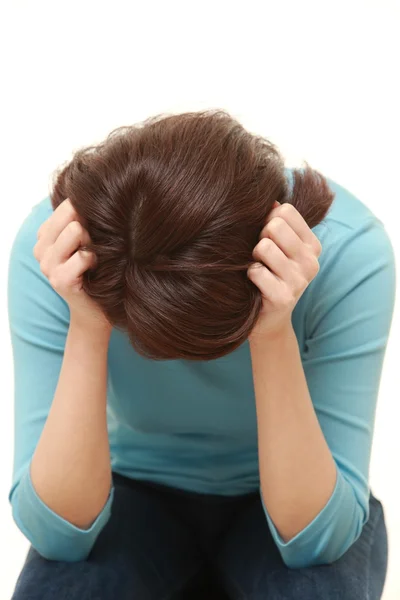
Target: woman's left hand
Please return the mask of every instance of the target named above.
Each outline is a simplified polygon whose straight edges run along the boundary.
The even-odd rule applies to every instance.
[[[293,205],[286,203],[282,205],[276,202],[266,221],[265,225],[260,235],[260,240],[253,250],[253,258],[257,261],[249,268],[247,273],[249,278],[260,290],[262,294],[263,304],[258,320],[249,337],[250,341],[271,337],[291,325],[291,319],[292,311],[306,288],[319,272],[319,263],[318,258],[323,250],[319,240]]]

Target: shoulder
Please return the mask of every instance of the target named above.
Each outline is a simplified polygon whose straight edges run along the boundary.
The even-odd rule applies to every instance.
[[[41,271],[39,263],[33,254],[33,249],[37,240],[37,232],[42,223],[50,217],[53,211],[50,198],[46,197],[32,207],[23,219],[17,230],[10,250],[8,270],[8,303],[9,319],[14,330],[18,327],[22,334],[22,329],[38,329],[38,335],[42,335],[50,318],[60,323],[64,329],[69,319],[69,310],[66,303],[51,286],[48,280]]]
[[[317,280],[321,281],[325,275],[325,267],[329,264],[346,249],[347,260],[351,257],[358,265],[364,263],[377,254],[394,261],[394,255],[393,246],[384,224],[364,202],[349,190],[332,179],[325,176],[329,186],[334,194],[333,202],[324,219],[312,229],[322,244],[322,252],[319,258],[321,268],[317,278],[313,281],[311,285]],[[285,171],[290,185],[292,184],[292,169],[287,167]],[[347,266],[352,267],[348,261]]]
[[[318,237],[325,239],[327,244],[348,237],[354,237],[357,231],[362,232],[366,225],[370,228],[372,224],[378,228],[384,228],[384,224],[363,201],[350,191],[332,179],[326,178],[329,186],[334,194],[334,199],[330,208],[326,216],[322,222],[312,229]]]
[[[364,202],[353,193],[337,182],[330,178],[325,176],[328,185],[334,194],[334,198],[331,206],[324,220],[312,229],[321,242],[328,246],[333,244],[339,240],[348,237],[353,237],[357,230],[361,232],[365,225],[371,226],[372,223],[378,227],[385,227],[382,222]],[[286,166],[285,172],[290,187],[293,181],[292,176],[293,169]]]
[[[389,260],[394,263],[394,252],[392,243],[384,224],[374,213],[371,209],[350,191],[331,179],[327,178],[329,186],[335,195],[331,206],[325,218],[312,230],[321,242],[323,250],[320,259],[321,272],[320,270],[321,280],[333,262],[338,262],[343,270],[350,276],[357,267],[372,267],[372,262]]]
[[[393,245],[383,222],[374,214],[372,210],[351,192],[331,179],[327,178],[328,183],[335,195],[333,202],[325,218],[312,230],[322,243],[322,251],[319,258],[320,268],[319,273],[309,285],[299,303],[299,312],[303,306],[309,333],[314,330],[316,322],[320,322],[323,315],[330,313],[337,318],[345,316],[342,311],[358,313],[365,309],[365,314],[379,311],[386,314],[388,319],[393,310],[396,284],[396,263]],[[379,296],[375,293],[379,288]]]

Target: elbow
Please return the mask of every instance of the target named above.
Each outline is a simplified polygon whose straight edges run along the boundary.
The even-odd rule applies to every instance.
[[[74,562],[83,561],[87,559],[92,549],[94,543],[83,545],[79,543],[74,543],[73,539],[66,540],[63,536],[56,535],[56,532],[49,532],[45,528],[41,529],[35,528],[35,531],[31,531],[30,529],[20,518],[17,511],[13,506],[13,519],[15,524],[24,537],[27,539],[31,546],[31,551],[35,551],[42,557],[50,561],[55,561]]]
[[[50,561],[60,561],[73,563],[74,562],[85,561],[90,554],[91,548],[87,548],[83,549],[78,547],[74,548],[69,547],[68,549],[48,544],[42,544],[36,540],[31,540],[31,547],[42,557]]]
[[[293,569],[308,568],[316,566],[329,565],[333,563],[343,556],[348,549],[346,546],[340,550],[328,548],[322,551],[313,550],[308,553],[293,554],[286,556],[282,556],[282,560],[288,568]]]
[[[282,556],[282,559],[286,567],[290,569],[300,569],[307,568],[319,565],[330,564],[334,561],[330,561],[326,556],[311,555],[307,555],[299,556],[292,555],[290,556]]]
[[[83,529],[66,520],[49,508],[36,494],[30,482],[29,476],[27,471],[19,484],[15,487],[10,495],[10,499],[12,506],[13,519],[18,528],[36,551],[45,559],[55,561],[76,562],[86,560],[91,552],[98,537],[107,523],[111,515],[111,509],[113,502],[114,488],[112,487],[105,505],[95,520],[88,529]]]
[[[292,569],[307,568],[316,566],[329,565],[336,562],[347,552],[360,536],[362,531],[362,524],[358,521],[352,530],[344,538],[342,530],[333,531],[329,529],[320,533],[320,537],[307,547],[300,548],[296,551],[294,547],[287,553],[283,550],[281,554],[283,561],[287,567]]]
[[[90,553],[91,549],[86,548],[85,550],[78,548],[71,550],[66,551],[62,548],[60,548],[49,546],[40,547],[39,545],[35,547],[32,543],[32,547],[44,558],[50,561],[77,562],[81,561],[85,561],[88,557]]]
[[[344,551],[339,553],[334,553],[328,552],[317,554],[319,553],[312,553],[308,555],[296,556],[282,557],[283,561],[288,568],[293,569],[308,568],[316,566],[329,565],[333,563],[341,557],[346,551],[345,549]]]
[[[336,496],[338,502],[328,504],[312,523],[288,542],[284,543],[279,536],[275,535],[283,562],[289,568],[295,569],[312,567],[322,565],[329,565],[339,560],[352,546],[362,534],[363,528],[369,519],[369,513],[368,500],[357,501],[353,489],[348,485],[343,485]]]

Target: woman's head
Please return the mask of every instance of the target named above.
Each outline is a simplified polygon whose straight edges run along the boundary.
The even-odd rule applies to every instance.
[[[112,324],[127,333],[134,348],[145,357],[155,359],[211,360],[226,355],[244,342],[255,324],[261,307],[260,291],[247,277],[247,269],[253,261],[252,254],[267,216],[276,201],[292,203],[312,228],[325,217],[334,197],[323,177],[308,167],[294,171],[293,191],[288,187],[283,161],[276,147],[267,140],[249,132],[224,110],[209,110],[175,115],[158,115],[135,125],[116,129],[102,143],[77,151],[70,162],[56,173],[51,199],[54,209],[66,198],[70,199],[90,234],[98,265],[84,276],[84,289],[102,308]]]

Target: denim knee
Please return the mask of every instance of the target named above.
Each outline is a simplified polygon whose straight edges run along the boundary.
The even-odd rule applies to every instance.
[[[368,582],[360,580],[355,573],[335,570],[335,564],[298,569],[281,570],[275,573],[270,573],[261,578],[253,592],[245,596],[246,600],[265,600],[269,598],[292,600],[304,599],[321,600],[365,600],[368,596],[365,586]]]
[[[114,569],[112,565],[93,562],[89,560],[73,562],[51,561],[43,558],[36,551],[31,548],[28,554],[27,559],[20,574],[11,600],[91,600],[95,598],[99,600],[132,600],[132,579],[121,577],[121,571]],[[135,600],[140,600],[148,597],[146,591],[140,588],[140,581],[135,591]]]

